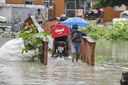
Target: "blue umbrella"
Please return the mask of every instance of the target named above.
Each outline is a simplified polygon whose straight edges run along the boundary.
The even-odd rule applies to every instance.
[[[77,26],[81,28],[85,27],[89,27],[90,25],[86,22],[87,21],[82,18],[76,17],[71,17],[73,18],[69,18],[62,22],[62,24],[64,24],[70,28],[71,30],[72,26],[72,25],[76,24],[79,25]]]

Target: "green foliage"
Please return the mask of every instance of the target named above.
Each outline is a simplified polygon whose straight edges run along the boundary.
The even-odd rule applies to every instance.
[[[119,39],[128,40],[128,22],[124,21],[120,22],[118,22],[113,25],[112,27],[113,31],[112,30],[109,36],[112,37],[110,38],[115,40]]]
[[[28,23],[23,29],[23,30],[19,32],[18,37],[20,37],[24,40],[29,39],[31,39],[34,34],[37,33],[36,27],[33,25],[29,26]]]
[[[94,39],[99,40],[97,39],[102,39],[115,40],[119,39],[124,40],[128,40],[128,22],[122,21],[123,22],[118,22],[114,24],[108,24],[108,26],[98,26],[93,24],[93,25],[90,26],[92,27],[85,29],[82,30],[82,31],[87,33],[88,35],[89,36]]]
[[[128,6],[128,1],[126,0],[96,0],[95,4],[93,4],[92,8],[94,9],[98,9],[103,8],[107,6],[113,6],[111,7],[116,6],[121,6],[122,4],[126,4],[124,5]]]
[[[94,9],[99,9],[105,7],[109,5],[109,0],[96,0],[95,4],[91,7]]]
[[[49,33],[45,32],[43,32],[37,33],[37,29],[36,28],[33,24],[29,25],[27,24],[23,29],[20,33],[19,31],[18,37],[23,39],[24,41],[24,45],[25,47],[22,51],[22,53],[27,52],[28,52],[28,51],[33,49],[38,51],[38,53],[34,55],[33,54],[33,58],[37,58],[36,57],[40,58],[40,56],[44,55],[42,54],[43,50],[42,52],[43,48],[42,50],[43,46],[43,39],[45,39],[48,34],[49,36]]]

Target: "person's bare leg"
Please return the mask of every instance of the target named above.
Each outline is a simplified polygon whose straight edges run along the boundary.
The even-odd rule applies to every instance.
[[[52,57],[54,57],[55,53],[55,47],[52,47]]]
[[[76,63],[78,61],[79,57],[79,53],[77,53],[76,58]]]
[[[76,54],[74,53],[72,53],[72,61],[74,64],[74,60],[76,59]]]

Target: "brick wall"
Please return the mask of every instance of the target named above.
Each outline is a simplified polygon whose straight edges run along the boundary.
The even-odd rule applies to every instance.
[[[104,8],[104,11],[103,22],[110,21],[112,21],[113,18],[119,18],[120,17],[120,13],[123,11],[116,11],[115,12],[114,7],[108,7]],[[127,5],[127,9],[128,11],[128,7]]]

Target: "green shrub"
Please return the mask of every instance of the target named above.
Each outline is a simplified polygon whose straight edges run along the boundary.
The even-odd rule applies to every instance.
[[[45,39],[47,35],[48,35],[50,34],[46,32],[42,32],[38,33],[36,28],[32,23],[31,25],[27,25],[19,32],[18,37],[23,39],[24,41],[24,45],[25,47],[22,51],[22,53],[27,52],[33,49],[38,51],[39,52],[31,57],[34,58],[38,57],[39,60],[40,58],[43,54],[43,48],[42,50],[43,46],[43,39]]]
[[[91,27],[83,29],[82,30],[82,31],[87,33],[88,36],[92,38],[97,40],[100,39],[116,40],[118,39],[127,40],[128,40],[128,22],[123,21],[119,23],[120,22],[118,22],[114,24],[109,24],[106,26],[98,26],[95,24],[93,23],[95,22],[91,22]]]

